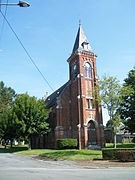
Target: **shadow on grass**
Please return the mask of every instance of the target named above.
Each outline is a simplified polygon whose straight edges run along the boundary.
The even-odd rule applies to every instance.
[[[6,149],[4,148],[0,148],[0,153],[13,153],[22,151],[27,150],[28,150],[28,147],[24,146],[26,147],[22,146],[24,147],[19,146],[21,147],[11,147],[13,148],[7,147]]]
[[[41,157],[47,157],[55,159],[60,159],[62,158],[67,159],[71,157],[76,156],[81,157],[81,156],[85,158],[90,157],[90,156],[94,158],[95,158],[101,155],[101,151],[93,151],[87,150],[89,151],[83,150],[85,151],[81,150],[83,151],[75,150],[58,150],[60,151],[56,151],[47,153],[40,154]]]

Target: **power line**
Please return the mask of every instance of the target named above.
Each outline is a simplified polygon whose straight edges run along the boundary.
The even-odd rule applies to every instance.
[[[2,0],[0,0],[0,3],[2,3]],[[1,7],[0,5],[0,9],[1,11]]]
[[[41,72],[39,68],[36,64],[31,56],[25,47],[20,39],[15,31],[12,27],[11,25],[5,16],[0,9],[0,12],[4,18],[11,30],[15,36],[22,47],[29,58],[32,63],[35,67],[42,77],[44,81],[45,81],[52,91],[54,91],[52,87],[45,77],[44,76],[42,72]]]
[[[0,33],[0,42],[2,40],[2,36],[4,28],[5,23],[5,19],[3,17],[3,20]],[[7,7],[9,6],[6,5],[4,16],[6,17],[7,13]],[[10,0],[7,0],[6,4],[8,4],[8,1]],[[0,0],[0,3],[2,3],[2,0]],[[1,7],[0,5],[0,9],[1,11]]]

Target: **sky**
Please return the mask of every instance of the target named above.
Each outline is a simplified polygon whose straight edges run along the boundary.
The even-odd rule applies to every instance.
[[[55,90],[69,80],[69,67],[67,61],[68,58],[71,54],[79,26],[79,20],[81,20],[82,27],[87,37],[94,52],[98,55],[97,62],[97,68],[98,76],[101,77],[105,74],[112,76],[116,76],[122,84],[128,73],[133,67],[135,64],[135,0],[44,0],[27,0],[30,4],[30,8],[21,8],[17,6],[14,7],[8,6],[6,17],[15,31],[30,55],[54,90]],[[52,93],[52,91],[30,61],[27,55],[12,32],[8,25],[5,22],[3,27],[3,18],[0,13],[0,81],[4,81],[5,85],[13,88],[18,93],[23,93],[28,92],[29,95],[34,96],[38,98],[42,98],[46,92]],[[104,125],[108,119],[107,112],[103,110],[104,118]],[[11,4],[13,2],[18,3],[18,0],[8,0]],[[5,12],[5,6],[0,6],[3,13]],[[1,0],[2,2],[6,2],[7,0]]]

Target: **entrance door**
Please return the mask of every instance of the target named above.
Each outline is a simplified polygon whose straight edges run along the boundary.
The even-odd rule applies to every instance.
[[[88,126],[88,145],[95,145],[96,143],[96,130],[95,125],[93,121],[89,121]]]

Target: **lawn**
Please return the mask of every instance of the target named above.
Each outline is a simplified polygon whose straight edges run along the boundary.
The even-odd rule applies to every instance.
[[[44,149],[33,149],[35,150],[30,150],[22,151],[18,152],[18,154],[26,156],[29,155],[38,155],[43,158],[48,158],[56,160],[84,160],[101,159],[102,157],[102,151],[94,150],[75,150],[77,149],[71,150],[60,150]]]
[[[60,150],[44,149],[38,149],[28,150],[28,148],[26,147],[12,147],[14,148],[10,148],[4,149],[5,148],[0,148],[0,153],[14,153],[19,154],[25,156],[31,156],[35,155],[39,156],[43,158],[48,158],[56,160],[84,160],[101,159],[102,157],[102,151],[96,150],[78,150],[74,149],[70,150]]]
[[[50,152],[46,152],[39,155],[42,157],[45,157],[57,160],[59,159],[60,160],[89,160],[98,159],[102,159],[102,151],[96,150],[51,150]]]
[[[23,146],[19,147],[17,146],[12,148],[8,147],[7,149],[1,148],[0,149],[0,153],[14,153],[19,154],[25,156],[32,156],[34,155],[39,156],[43,158],[48,158],[56,160],[89,160],[98,159],[102,159],[102,151],[98,150],[79,150],[75,149],[61,150],[43,149],[38,149],[28,150],[28,148],[27,146]],[[117,148],[135,148],[135,143],[129,143],[121,144],[123,143],[118,143],[117,146]],[[106,146],[106,148],[113,148],[113,144],[111,143],[107,143]]]
[[[3,145],[1,148],[0,146],[0,153],[15,153],[23,151],[27,151],[28,150],[28,146],[13,146],[11,149],[10,146],[7,146],[6,150]]]

